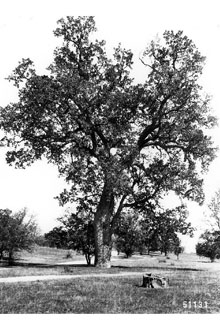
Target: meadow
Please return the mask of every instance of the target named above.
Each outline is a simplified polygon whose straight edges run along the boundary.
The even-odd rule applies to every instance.
[[[82,275],[82,277],[57,280],[40,281],[19,283],[0,283],[0,314],[41,313],[46,314],[75,313],[95,314],[99,313],[112,314],[144,314],[167,314],[216,313],[220,313],[220,287],[219,283],[220,265],[218,261],[211,263],[207,258],[200,258],[194,254],[182,254],[179,261],[171,254],[168,259],[156,253],[149,256],[135,255],[127,259],[122,255],[112,257],[112,269],[98,269],[94,267],[87,267],[83,256],[72,253],[72,258],[67,258],[67,251],[47,248],[38,247],[31,253],[26,252],[19,255],[15,261],[15,265],[9,267],[3,262],[0,267],[0,277],[4,278],[16,276],[47,275],[51,274],[58,275],[66,274],[73,275]],[[169,287],[164,289],[148,289],[142,287],[143,274],[148,272],[169,278]],[[92,276],[82,278],[85,274]],[[104,273],[107,277],[100,277]]]

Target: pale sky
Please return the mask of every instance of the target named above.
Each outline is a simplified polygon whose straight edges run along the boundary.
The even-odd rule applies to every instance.
[[[67,0],[57,1],[37,0],[25,1],[8,0],[0,3],[0,43],[1,47],[0,60],[0,107],[16,100],[16,91],[12,85],[4,79],[11,73],[21,59],[29,57],[35,62],[37,72],[41,74],[51,62],[54,48],[58,45],[58,39],[53,36],[53,31],[56,27],[57,20],[68,15],[72,16],[85,15],[95,15],[98,31],[97,38],[106,40],[108,51],[121,42],[125,48],[130,48],[134,54],[134,74],[136,81],[143,81],[145,76],[145,69],[138,59],[139,55],[146,47],[148,43],[158,35],[160,36],[166,29],[183,30],[186,35],[193,40],[203,55],[207,57],[205,69],[201,81],[205,92],[212,95],[212,107],[215,114],[220,118],[220,97],[219,88],[220,66],[220,28],[219,1],[187,0],[188,1],[168,0],[134,0],[95,1],[89,0],[72,1]],[[58,177],[57,169],[43,162],[38,162],[25,170],[17,170],[5,164],[3,147],[0,151],[0,208],[8,208],[15,210],[26,206],[31,212],[35,214],[40,227],[44,233],[59,224],[54,220],[62,214],[63,210],[53,198],[63,190],[64,183],[62,179]],[[220,186],[220,177],[218,173],[220,162],[220,156],[213,163],[208,174],[205,179],[205,190],[208,200]],[[191,202],[190,207],[190,219],[197,227],[201,227],[201,220],[203,216],[203,209]],[[220,138],[220,129],[216,128],[213,132],[213,137],[217,144]],[[188,244],[194,245],[194,241]]]

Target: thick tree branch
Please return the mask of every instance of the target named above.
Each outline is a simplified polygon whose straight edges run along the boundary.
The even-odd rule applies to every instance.
[[[118,217],[119,217],[124,206],[123,204],[127,196],[127,194],[124,194],[121,199],[119,205],[115,214],[113,217],[112,222],[112,227],[113,229],[118,219]]]

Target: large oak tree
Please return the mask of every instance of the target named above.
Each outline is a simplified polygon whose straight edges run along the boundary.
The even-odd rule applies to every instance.
[[[94,221],[96,248],[96,266],[110,267],[112,235],[117,220],[123,208],[149,209],[153,210],[159,203],[163,192],[173,190],[180,196],[201,202],[203,201],[202,182],[199,171],[207,168],[215,153],[210,137],[206,133],[215,123],[215,118],[210,114],[208,97],[203,96],[198,81],[205,60],[192,41],[181,32],[166,31],[161,42],[151,42],[143,54],[141,60],[146,71],[146,79],[144,84],[135,84],[130,74],[132,67],[132,51],[123,49],[119,44],[110,59],[105,50],[105,42],[95,40],[94,35],[96,29],[93,17],[68,17],[60,20],[54,34],[63,40],[62,45],[55,50],[53,62],[48,69],[48,74],[38,76],[30,59],[23,59],[9,78],[19,90],[19,102],[7,105],[1,112],[1,126],[6,133],[6,140],[11,148],[7,155],[7,161],[18,167],[29,165],[37,159],[44,157],[58,166],[59,171],[72,185],[69,191],[65,190],[60,196],[61,204],[67,201],[78,202],[79,208],[92,209],[94,213]]]

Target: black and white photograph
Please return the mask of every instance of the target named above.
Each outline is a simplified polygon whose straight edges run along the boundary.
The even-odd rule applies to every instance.
[[[9,0],[0,4],[0,276],[0,316],[20,314],[87,315],[125,315],[134,314],[146,318],[150,314],[188,316],[198,314],[220,314],[220,123],[220,6],[217,1],[132,0],[94,1],[46,1]]]

